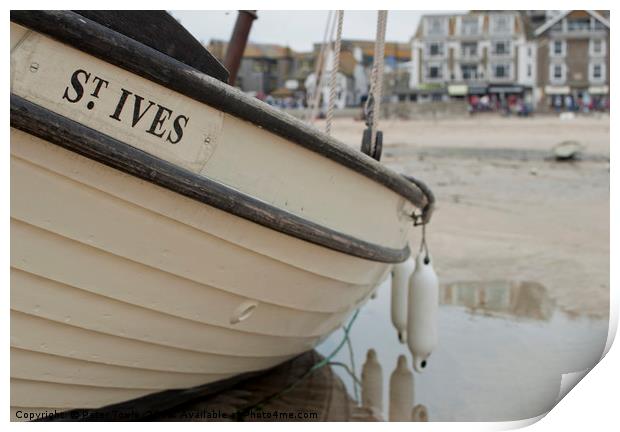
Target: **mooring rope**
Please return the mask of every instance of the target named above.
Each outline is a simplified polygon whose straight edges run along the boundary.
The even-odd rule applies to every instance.
[[[240,419],[252,410],[257,408],[264,404],[269,402],[291,391],[306,378],[319,369],[331,363],[331,361],[343,347],[349,338],[349,333],[361,309],[357,309],[347,325],[343,326],[344,336],[342,340],[334,350],[326,357],[322,360],[316,363],[301,376],[300,378],[283,389],[271,395],[264,398],[248,407],[241,409],[234,413],[233,418]]]
[[[330,135],[332,122],[333,119],[336,94],[337,75],[339,71],[341,42],[344,11],[339,9],[336,13],[337,19],[337,27],[336,38],[334,43],[332,60],[330,82],[330,89],[327,113],[326,116],[326,131],[327,135]]]

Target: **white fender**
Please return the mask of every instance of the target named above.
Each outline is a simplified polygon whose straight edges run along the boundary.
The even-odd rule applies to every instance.
[[[437,343],[437,316],[439,296],[438,280],[432,265],[432,258],[428,255],[428,262],[425,262],[426,254],[421,252],[416,259],[416,267],[410,279],[408,302],[407,337],[408,345],[413,357],[413,366],[415,371],[420,372],[426,367],[427,360]]]
[[[380,363],[378,362],[377,355],[374,349],[369,349],[367,353],[367,357],[362,369],[362,387],[361,391],[362,395],[362,406],[371,409],[373,413],[382,416],[383,406],[383,386],[382,369]]]
[[[399,341],[404,344],[407,339],[407,298],[410,278],[415,268],[415,260],[410,256],[406,261],[393,266],[392,272],[391,289],[391,317],[392,323],[397,330]]]
[[[400,355],[398,359],[396,367],[392,373],[390,378],[389,421],[410,421],[411,410],[414,400],[414,379],[413,374],[407,365],[407,360],[404,355]]]

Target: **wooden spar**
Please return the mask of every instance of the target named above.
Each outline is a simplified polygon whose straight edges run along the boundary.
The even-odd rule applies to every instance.
[[[248,10],[239,10],[234,29],[229,43],[227,48],[225,60],[224,59],[225,66],[229,72],[229,84],[234,86],[243,53],[245,49],[253,21],[257,18],[256,11]]]

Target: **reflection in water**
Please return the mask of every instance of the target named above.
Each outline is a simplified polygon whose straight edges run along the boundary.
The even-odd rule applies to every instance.
[[[401,354],[398,358],[396,367],[390,376],[389,413],[388,421],[407,421],[411,420],[414,395],[414,378],[412,373],[407,364],[407,358]]]
[[[362,369],[362,390],[362,407],[367,408],[374,414],[382,415],[383,407],[382,399],[383,395],[383,377],[382,368],[377,359],[376,353],[374,349],[369,349],[367,353],[366,360]]]
[[[562,374],[592,368],[600,359],[607,337],[608,321],[571,317],[558,308],[542,285],[532,282],[493,281],[489,282],[459,282],[440,286],[440,304],[438,320],[438,345],[429,359],[429,364],[423,373],[414,373],[415,392],[414,409],[409,408],[410,418],[415,421],[502,421],[519,420],[537,416],[553,408],[558,396]],[[378,291],[378,297],[365,305],[350,333],[355,363],[360,364],[372,348],[378,362],[383,365],[397,365],[401,356],[405,357],[408,369],[412,370],[412,358],[407,346],[399,342],[390,319],[391,300],[388,280]],[[391,420],[400,400],[392,395],[391,376],[384,376],[383,407],[381,418]],[[337,332],[317,348],[320,353],[330,353],[341,338],[341,333]],[[342,371],[338,370],[348,389],[352,389],[353,379]],[[342,362],[347,361],[349,354],[340,352],[333,360]]]
[[[349,333],[350,350],[342,349],[327,363],[322,359],[343,343],[343,332],[337,331],[314,351],[305,354],[260,377],[246,381],[230,390],[163,415],[160,419],[209,421],[197,416],[205,410],[243,414],[239,419],[251,421],[374,421],[379,420],[402,421],[508,421],[535,417],[551,409],[557,400],[562,374],[591,368],[599,360],[607,338],[607,322],[570,317],[557,308],[542,285],[530,282],[495,281],[486,283],[459,282],[441,286],[438,323],[439,343],[429,360],[429,365],[422,374],[412,373],[412,358],[407,346],[399,342],[390,320],[391,298],[388,279],[378,290],[376,299],[369,302],[360,312]],[[310,369],[319,362],[328,364],[309,373]],[[361,400],[357,400],[357,387],[361,382]],[[392,373],[383,374],[383,366],[392,368]],[[363,363],[360,371],[354,367]]]
[[[456,305],[465,306],[470,313],[501,317],[517,317],[537,320],[548,321],[553,313],[555,305],[553,301],[548,295],[544,286],[535,282],[493,281],[485,283],[473,282],[458,282],[440,286],[440,305]]]
[[[418,422],[428,422],[428,413],[426,408],[424,405],[418,404],[412,410],[411,417],[411,421]]]
[[[313,373],[308,373],[313,366],[325,359],[315,351],[311,351],[275,368],[264,375],[244,381],[233,388],[213,396],[196,401],[170,411],[161,413],[152,419],[162,421],[230,421],[234,420],[247,421],[373,421],[377,420],[369,410],[357,406],[355,400],[351,397],[342,381],[329,366],[316,369]]]

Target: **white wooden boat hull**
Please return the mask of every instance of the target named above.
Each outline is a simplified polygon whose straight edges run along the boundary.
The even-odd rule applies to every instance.
[[[11,135],[11,418],[23,419],[26,412],[43,413],[81,408],[97,408],[167,389],[191,387],[271,367],[314,347],[365,301],[390,270],[391,262],[363,256],[365,244],[380,244],[387,250],[405,249],[414,205],[397,193],[365,176],[247,121],[241,120],[36,32],[11,23],[11,90],[22,110],[30,104],[76,124],[87,126],[110,138],[182,167],[196,177],[212,180],[266,204],[264,208],[280,210],[283,218],[300,218],[331,231],[336,242],[349,236],[359,238],[361,246],[350,253],[326,246],[330,241],[288,234],[286,226],[266,227],[261,215],[242,217],[157,184],[157,179],[142,179],[66,148],[67,143],[51,135],[49,139],[35,137],[16,113]],[[197,128],[188,130],[190,146],[165,146],[127,125],[117,126],[95,111],[80,109],[58,97],[77,66],[94,70],[109,82],[106,91],[123,87],[166,103],[196,120]],[[99,99],[97,109],[114,110],[113,100]],[[207,146],[191,147],[204,141],[205,129],[210,139]]]
[[[368,262],[339,253],[331,253],[331,268],[323,274],[300,267],[302,262],[286,263],[285,252],[306,248],[309,259],[320,247],[284,235],[274,253],[282,254],[277,260],[258,250],[220,238],[227,234],[187,225],[204,205],[109,168],[17,130],[11,130],[11,406],[50,409],[95,408],[164,389],[196,386],[247,371],[269,368],[315,346],[321,338],[340,326],[353,309],[360,306],[389,269],[389,264]],[[330,270],[357,260],[360,266],[379,266],[368,280],[343,281],[330,277]],[[241,224],[247,237],[254,240],[269,229],[214,209],[209,209],[216,225],[227,227]],[[187,209],[186,218],[172,219],[158,204],[168,207],[170,199]],[[241,307],[257,304],[249,318],[233,325]],[[125,200],[128,195],[150,197],[150,210],[140,206],[139,202]],[[87,172],[96,184],[79,175]],[[117,179],[116,184],[101,181],[105,178]],[[41,165],[27,155],[36,155]],[[240,262],[247,263],[235,271]]]

